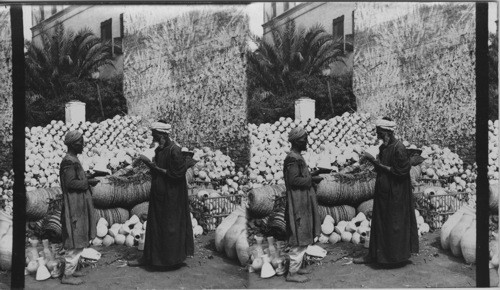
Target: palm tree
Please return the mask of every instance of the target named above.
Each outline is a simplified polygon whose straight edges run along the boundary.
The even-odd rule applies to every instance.
[[[79,79],[88,78],[102,66],[109,65],[113,66],[110,42],[102,42],[90,29],[86,28],[81,30],[76,34],[71,31],[66,32],[62,24],[57,23],[53,33],[49,33],[46,29],[41,29],[41,46],[29,41],[26,44],[27,51],[25,59],[26,67],[26,86],[32,92],[45,98],[58,98],[65,94],[67,88],[74,79]]]
[[[283,26],[271,31],[271,41],[265,41],[261,39],[254,39],[258,46],[256,50],[248,54],[249,99],[250,111],[256,113],[260,110],[269,110],[269,103],[289,103],[277,109],[276,114],[283,116],[291,113],[286,111],[293,107],[293,101],[301,96],[311,82],[317,83],[316,79],[322,78],[321,71],[332,63],[337,61],[344,62],[345,58],[343,39],[336,39],[320,25],[316,25],[306,31],[301,28],[297,28],[293,19]],[[348,49],[353,46],[351,44],[347,44]],[[258,103],[262,104],[259,109]]]
[[[85,28],[75,33],[71,31],[66,31],[61,23],[57,23],[52,32],[42,27],[41,32],[41,45],[33,42],[26,42],[25,67],[26,82],[27,120],[29,124],[45,122],[47,118],[64,115],[64,105],[83,82],[91,83],[91,75],[103,66],[113,66],[112,52],[110,42],[102,42],[89,28]]]

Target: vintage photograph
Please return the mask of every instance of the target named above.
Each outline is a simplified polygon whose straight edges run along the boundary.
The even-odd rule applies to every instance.
[[[13,235],[14,193],[13,122],[13,30],[22,30],[24,37],[25,170],[24,174],[25,206],[24,289],[197,289],[468,288],[477,286],[477,202],[478,162],[476,147],[477,85],[477,5],[473,2],[328,2],[260,2],[216,4],[127,4],[97,5],[78,3],[22,5],[22,27],[11,27],[11,6],[0,6],[0,289],[13,287]],[[480,112],[488,117],[489,272],[490,286],[499,286],[498,191],[498,3],[487,3],[488,69],[488,112]]]

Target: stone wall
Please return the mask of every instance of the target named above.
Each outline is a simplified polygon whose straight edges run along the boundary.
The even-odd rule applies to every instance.
[[[476,107],[475,84],[475,3],[396,3],[358,3],[355,12],[355,45],[353,89],[358,101],[358,111],[368,112],[375,116],[388,115],[398,122],[400,137],[420,145],[437,144],[448,147],[460,155],[462,159],[468,162],[475,162],[475,121]]]
[[[11,33],[10,12],[8,7],[0,7],[0,89],[0,172],[12,169],[12,116],[13,112],[12,105],[12,56]]]
[[[200,8],[149,26],[145,26],[145,16],[156,13],[143,11],[141,15],[133,14],[125,14],[124,65],[124,94],[127,101],[129,114],[142,116],[150,120],[165,119],[173,125],[173,135],[175,140],[183,146],[199,148],[205,146],[220,150],[231,157],[239,165],[247,164],[249,157],[249,140],[247,128],[247,94],[246,61],[244,56],[245,40],[249,33],[248,17],[237,9],[227,8],[204,10]]]

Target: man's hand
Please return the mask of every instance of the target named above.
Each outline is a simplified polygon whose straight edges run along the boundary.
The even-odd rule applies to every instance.
[[[94,178],[95,176],[95,172],[93,173],[89,172],[91,171],[86,171],[86,177],[88,180]]]
[[[149,158],[144,155],[141,154],[139,155],[137,160],[141,161],[142,162],[151,169],[155,169],[156,165],[156,164],[149,159]]]
[[[97,185],[97,184],[101,181],[93,178],[92,179],[88,179],[88,181],[89,185],[93,187]]]
[[[323,168],[319,168],[317,169],[316,169],[311,172],[311,176],[318,176],[320,174],[328,174],[332,172],[332,170],[331,169]]]
[[[315,183],[319,183],[325,178],[318,176],[312,176],[312,181]]]

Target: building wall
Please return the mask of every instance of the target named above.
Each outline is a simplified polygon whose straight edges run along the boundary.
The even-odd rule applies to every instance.
[[[97,5],[89,6],[72,5],[70,6],[64,6],[65,8],[47,18],[40,23],[36,22],[37,24],[31,28],[33,36],[32,40],[36,45],[41,45],[41,40],[40,31],[42,26],[52,32],[57,22],[61,22],[67,31],[69,29],[76,33],[80,30],[86,27],[90,28],[97,37],[101,37],[101,23],[111,18],[112,38],[121,37],[120,14],[125,12],[126,6],[101,6]],[[100,71],[100,75],[105,78],[114,76],[123,72],[123,55],[117,55],[114,61],[116,69],[110,68],[105,68]],[[38,7],[33,5],[33,19],[36,19],[36,15]],[[50,5],[44,5],[45,11],[50,11]]]
[[[249,162],[249,145],[246,108],[247,97],[246,88],[247,84],[244,53],[244,43],[249,34],[248,19],[237,7],[205,10],[194,6],[188,14],[174,16],[167,18],[160,9],[149,7],[140,12],[134,11],[126,12],[124,48],[125,52],[124,79],[124,94],[127,100],[129,114],[142,116],[149,121],[164,119],[173,125],[173,137],[178,143],[191,149],[206,146],[217,149],[230,156],[239,166]]]
[[[120,14],[124,12],[126,6],[98,6],[100,5],[86,6],[72,5],[44,20],[43,22],[47,29],[52,29],[58,21],[63,23],[66,28],[70,27],[75,33],[84,27],[88,27],[94,32],[96,36],[101,37],[101,22],[102,22],[110,18],[112,19],[112,37],[120,37]],[[33,41],[38,44],[40,43],[40,29],[41,25],[38,24],[32,27],[33,37]]]
[[[343,15],[344,15],[344,34],[349,35],[353,33],[353,19],[352,17],[355,5],[353,2],[301,2],[287,11],[283,10],[283,2],[277,2],[277,17],[270,19],[268,17],[271,13],[271,2],[266,2],[264,5],[264,38],[267,39],[271,30],[276,27],[279,27],[287,22],[287,19],[294,19],[297,25],[307,28],[311,27],[316,24],[322,24],[328,33],[332,33],[333,25],[332,20]],[[291,3],[298,3],[296,2],[288,2]]]
[[[12,118],[13,114],[12,101],[12,61],[11,29],[9,6],[0,6],[0,83],[2,84],[0,87],[0,165],[0,172],[12,169]]]
[[[475,50],[475,5],[471,3],[362,3],[357,3],[356,13],[353,84],[359,111],[371,113],[374,117],[388,115],[398,122],[398,134],[405,139],[420,145],[438,144],[442,146],[448,146],[469,163],[475,160]]]

